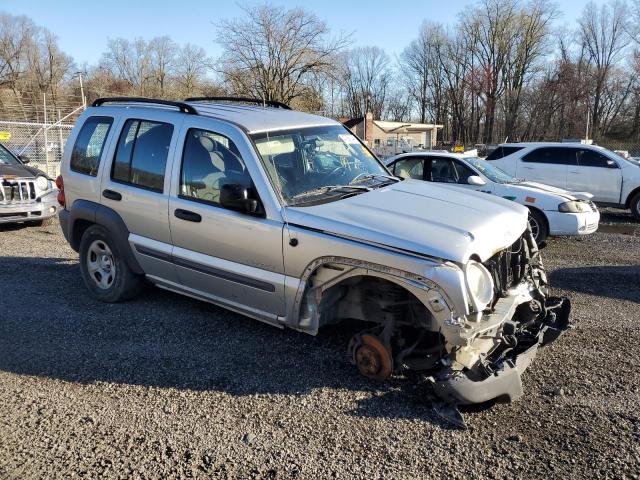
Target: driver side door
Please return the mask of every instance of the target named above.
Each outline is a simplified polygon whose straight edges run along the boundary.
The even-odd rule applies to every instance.
[[[255,214],[227,209],[220,204],[220,194],[223,184],[237,184],[247,187],[258,197],[254,183],[243,158],[248,156],[245,140],[240,133],[228,125],[220,124],[213,131],[210,121],[205,123],[200,118],[186,120],[178,140],[176,160],[172,174],[172,185],[169,206],[169,218],[173,246],[173,258],[181,286],[193,293],[249,316],[275,324],[284,313],[284,272],[282,247],[283,223],[280,219],[268,218],[266,214]]]
[[[477,175],[477,173],[460,161],[447,157],[437,157],[431,156],[426,163],[425,178],[429,181],[437,183],[443,183],[450,184],[468,189],[479,191],[486,193],[493,193],[490,183],[482,186],[470,185],[468,182],[468,177]]]

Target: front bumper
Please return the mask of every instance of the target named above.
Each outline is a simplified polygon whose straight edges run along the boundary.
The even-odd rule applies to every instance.
[[[597,211],[578,213],[567,213],[556,211],[545,211],[549,225],[549,231],[550,235],[563,235],[574,236],[587,235],[593,233],[598,229],[600,217],[600,213]]]
[[[569,319],[571,307],[568,298],[547,298],[544,317],[533,326],[538,333],[532,337],[518,339],[517,334],[515,337],[521,345],[506,353],[502,352],[500,358],[494,361],[489,354],[484,368],[456,370],[447,369],[440,374],[433,384],[435,393],[445,401],[460,405],[480,403],[495,399],[508,402],[517,400],[523,393],[521,375],[531,363],[535,357],[539,348],[557,339],[569,326]]]
[[[36,200],[20,202],[0,203],[0,224],[9,223],[23,222],[44,220],[54,216],[58,213],[59,207],[55,193],[45,195]]]

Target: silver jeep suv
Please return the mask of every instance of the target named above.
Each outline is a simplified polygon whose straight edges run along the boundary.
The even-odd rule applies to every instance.
[[[546,278],[538,250],[527,224],[527,209],[515,203],[478,193],[393,176],[359,139],[335,120],[294,111],[280,103],[228,98],[197,98],[179,102],[134,98],[99,99],[81,116],[68,141],[59,178],[62,228],[71,246],[79,253],[82,278],[91,294],[102,301],[117,302],[137,296],[144,278],[161,288],[211,302],[280,328],[287,327],[314,335],[322,326],[343,321],[357,322],[364,328],[349,341],[349,356],[363,375],[381,381],[400,370],[417,369],[428,371],[436,393],[448,404],[469,404],[493,399],[514,400],[522,394],[521,374],[534,357],[538,348],[556,338],[569,325],[569,301],[548,296]]]

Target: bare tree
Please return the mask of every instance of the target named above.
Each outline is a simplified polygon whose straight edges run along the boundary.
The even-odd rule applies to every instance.
[[[167,94],[167,81],[173,74],[173,70],[175,66],[178,48],[174,41],[168,36],[155,37],[148,43],[147,47],[150,65],[152,79],[156,92],[153,92],[164,98]]]
[[[300,7],[288,10],[282,8],[266,4],[260,6],[244,9],[245,17],[228,20],[221,20],[216,41],[223,47],[222,64],[222,73],[231,90],[235,93],[255,96],[259,98],[289,102],[308,93],[311,88],[309,82],[313,77],[329,70],[333,65],[335,56],[346,44],[345,37],[330,38],[328,25]]]
[[[202,88],[206,82],[205,80],[207,73],[211,70],[213,62],[206,54],[203,48],[192,44],[186,44],[177,56],[175,68],[175,78],[178,96],[182,97],[193,96],[202,94]]]
[[[132,93],[139,95],[144,95],[149,93],[150,87],[150,81],[153,77],[153,71],[152,62],[147,42],[141,38],[135,39],[133,42],[123,38],[109,39],[107,51],[103,55],[101,63],[102,69],[108,71],[114,77],[122,80],[127,83]]]
[[[627,12],[626,5],[618,0],[612,0],[609,4],[604,4],[599,8],[593,1],[587,4],[579,21],[579,27],[580,39],[586,50],[592,67],[591,79],[593,83],[590,91],[593,132],[594,140],[601,134],[601,123],[604,112],[603,94],[613,66],[621,57],[623,52],[629,43],[629,38],[627,34],[626,18]]]
[[[363,116],[368,112],[372,112],[375,118],[382,118],[387,97],[393,76],[391,63],[388,55],[381,49],[377,47],[358,47],[348,52],[343,56],[342,73],[342,82],[345,93],[348,114],[353,117]]]
[[[505,121],[504,136],[515,140],[515,136],[524,84],[532,78],[539,61],[547,51],[547,39],[550,32],[550,24],[556,16],[556,7],[547,0],[538,0],[531,2],[520,9],[513,17],[513,26],[514,34],[508,34],[512,40],[510,52],[507,56],[503,73]]]
[[[472,43],[474,56],[477,63],[476,70],[476,76],[480,79],[479,90],[485,105],[484,141],[488,143],[493,140],[498,99],[502,96],[505,84],[502,80],[502,75],[508,60],[510,51],[515,39],[513,25],[516,14],[516,0],[481,0],[479,6],[470,10],[460,18],[461,27]]]
[[[400,68],[405,74],[409,82],[409,90],[417,106],[419,118],[421,122],[438,119],[442,116],[442,97],[443,93],[442,82],[441,62],[439,56],[442,51],[442,46],[444,42],[444,31],[440,24],[426,22],[421,26],[418,38],[412,41],[408,47],[403,51],[400,57]]]

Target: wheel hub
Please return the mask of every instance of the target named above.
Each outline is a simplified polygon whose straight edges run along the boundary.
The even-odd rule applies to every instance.
[[[95,240],[89,247],[87,254],[86,263],[89,274],[91,278],[98,287],[102,289],[108,289],[112,286],[115,279],[116,269],[113,254],[107,243],[101,240]]]

